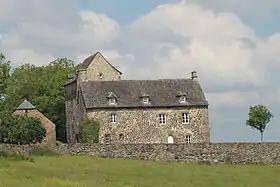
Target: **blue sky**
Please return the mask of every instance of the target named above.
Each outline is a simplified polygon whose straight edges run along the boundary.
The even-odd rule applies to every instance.
[[[39,65],[45,64],[58,57],[67,57],[79,62],[91,54],[100,51],[112,63],[124,72],[124,78],[135,79],[180,78],[188,78],[192,70],[198,70],[199,79],[210,103],[211,141],[259,141],[259,133],[245,126],[249,105],[265,104],[275,116],[265,131],[264,141],[280,141],[280,128],[279,123],[280,107],[280,85],[278,81],[280,66],[280,22],[280,2],[276,0],[249,0],[245,1],[217,0],[188,0],[184,1],[172,0],[144,0],[140,1],[122,0],[86,0],[82,1],[74,0],[39,0],[28,0],[28,4],[20,0],[2,0],[0,10],[0,49],[12,63],[15,67],[25,62],[33,63]]]

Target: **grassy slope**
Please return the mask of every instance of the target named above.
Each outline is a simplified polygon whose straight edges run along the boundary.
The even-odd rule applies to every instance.
[[[71,156],[59,158],[53,157],[36,157],[34,163],[23,161],[11,161],[0,159],[0,186],[15,187],[23,186],[34,187],[46,186],[47,187],[58,186],[75,186],[80,187],[84,186],[97,187],[103,186],[110,187],[124,187],[129,186],[158,187],[162,186],[175,187],[185,186],[192,187],[280,187],[280,177],[279,179],[280,170],[280,166],[261,166],[253,165],[249,166],[225,165],[197,165],[182,163],[167,163],[129,160],[111,159],[101,159],[84,156]]]

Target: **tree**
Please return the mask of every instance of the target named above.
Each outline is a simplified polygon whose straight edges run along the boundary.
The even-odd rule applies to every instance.
[[[5,112],[2,111],[0,115],[0,142],[2,143],[19,144],[17,143],[24,144],[28,144],[34,142],[42,142],[42,141],[46,134],[46,131],[39,120],[35,118],[26,117],[26,116],[13,115],[10,113],[3,111]]]
[[[81,142],[84,143],[98,143],[99,141],[99,135],[100,123],[98,121],[86,119],[82,121],[81,122],[79,125],[79,131],[81,135]]]
[[[10,61],[5,61],[5,57],[4,54],[0,53],[0,110],[4,110],[5,106],[5,102],[4,101],[5,99],[5,95],[4,91],[7,86],[7,82],[10,75],[11,66],[10,65]]]
[[[272,120],[270,119],[274,117],[273,116],[269,110],[268,108],[267,108],[263,105],[257,105],[253,106],[250,106],[249,111],[248,118],[246,121],[246,125],[250,126],[250,127],[259,131],[260,131],[261,137],[261,141],[263,141],[263,133],[266,128],[266,125]]]
[[[64,91],[63,86],[67,80],[67,75],[75,71],[75,64],[73,61],[66,58],[60,58],[51,62],[47,65],[43,66],[38,66],[32,65],[27,63],[16,68],[12,71],[10,76],[8,79],[7,86],[5,90],[6,96],[6,104],[9,111],[12,111],[26,98],[33,104],[52,121],[56,124],[56,128],[57,140],[64,142],[66,142],[66,127],[65,104]]]

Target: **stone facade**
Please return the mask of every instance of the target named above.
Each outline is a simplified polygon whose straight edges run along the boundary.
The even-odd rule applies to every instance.
[[[151,143],[167,143],[171,138],[173,143],[195,143],[210,142],[209,122],[208,111],[208,103],[198,82],[196,72],[192,72],[192,77],[187,79],[161,80],[147,80],[139,81],[121,80],[122,73],[112,66],[100,53],[96,53],[83,61],[74,75],[70,76],[68,82],[64,85],[65,91],[67,142],[71,144],[77,143],[79,136],[79,125],[80,121],[86,118],[98,120],[100,123],[100,143],[121,143],[128,144]],[[117,105],[111,105],[105,100],[110,94],[114,96],[117,101]],[[146,96],[151,98],[152,103],[146,104],[141,103],[141,99]],[[166,123],[160,125],[159,120],[159,114],[164,114]],[[183,111],[188,117],[188,123],[182,124],[182,115]],[[179,103],[178,96],[186,97],[187,101],[183,103]],[[116,123],[111,123],[111,114],[115,114],[116,118]]]
[[[192,144],[188,145],[184,144],[127,144],[103,145],[87,145],[77,144],[70,146],[66,144],[64,145],[50,147],[55,151],[61,154],[72,155],[84,155],[97,156],[109,158],[129,158],[145,160],[168,161],[176,161],[196,163],[209,163],[216,164],[220,163],[237,164],[280,164],[280,143],[224,143],[202,144]],[[0,144],[0,151],[4,151],[8,150],[25,153],[29,150],[21,146],[4,144]]]
[[[171,108],[133,109],[128,110],[124,109],[96,110],[89,110],[87,115],[89,119],[94,119],[101,122],[100,135],[100,143],[105,144],[105,135],[110,135],[110,141],[112,144],[119,143],[131,144],[156,143],[168,143],[166,139],[171,136],[175,143],[187,143],[187,136],[190,136],[190,143],[195,143],[210,142],[209,138],[208,113],[208,108],[202,108],[194,107],[192,108]],[[159,119],[159,114],[166,114],[166,123],[161,125]],[[185,124],[182,121],[182,113],[187,113],[189,122]],[[116,115],[116,123],[111,123],[111,114]]]
[[[78,72],[78,82],[91,81],[97,81],[116,80],[120,80],[121,78],[121,73],[116,70],[117,69],[112,68],[112,67],[100,53],[97,53],[89,64],[87,68],[85,69],[79,69]]]
[[[56,143],[56,131],[55,124],[46,117],[39,111],[36,109],[26,109],[24,110],[17,110],[13,113],[15,114],[18,115],[26,116],[39,119],[46,130],[46,136],[43,140],[43,144],[50,145],[52,145]]]

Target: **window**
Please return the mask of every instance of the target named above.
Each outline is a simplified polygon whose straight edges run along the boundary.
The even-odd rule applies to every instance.
[[[182,113],[182,123],[184,124],[188,124],[189,122],[189,118],[188,113]]]
[[[184,96],[180,96],[179,99],[180,104],[181,103],[185,103],[186,101],[186,97]]]
[[[192,136],[188,135],[186,137],[186,143],[189,144],[191,143],[191,137]]]
[[[99,78],[102,79],[103,78],[103,74],[101,73],[99,73]]]
[[[109,104],[115,104],[116,103],[116,99],[114,98],[109,98]]]
[[[144,97],[143,96],[142,101],[144,104],[148,104],[149,102],[149,98],[148,97]]]
[[[165,124],[166,122],[166,118],[165,114],[159,114],[159,118],[160,124]]]
[[[111,114],[111,123],[116,123],[116,114]]]
[[[111,139],[110,134],[105,134],[105,144],[108,145],[111,143]]]
[[[124,135],[123,134],[119,134],[119,139],[120,141],[124,140]]]

